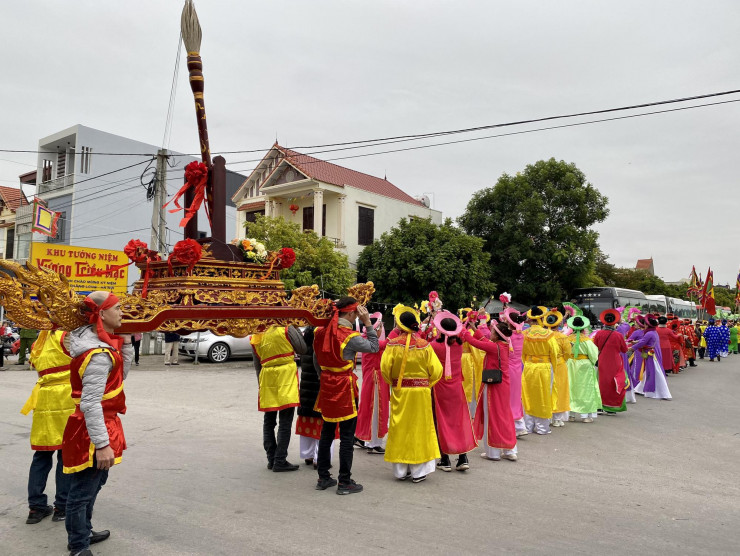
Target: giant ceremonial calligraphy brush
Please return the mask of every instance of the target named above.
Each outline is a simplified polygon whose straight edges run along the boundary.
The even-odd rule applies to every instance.
[[[194,97],[201,154],[202,160],[209,172],[208,184],[206,190],[206,208],[208,215],[213,214],[213,196],[211,172],[212,166],[204,99],[204,79],[202,71],[202,62],[200,54],[202,35],[201,28],[194,5],[193,0],[186,0],[181,17],[181,25],[182,39],[187,52],[187,65],[189,73],[189,82]]]

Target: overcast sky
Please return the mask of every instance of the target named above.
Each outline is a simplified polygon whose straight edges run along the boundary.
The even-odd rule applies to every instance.
[[[203,30],[202,50],[211,151],[267,150],[276,139],[284,146],[295,147],[448,130],[740,89],[740,4],[737,0],[653,1],[569,1],[299,0],[275,2],[201,0],[195,3]],[[740,102],[691,110],[334,162],[389,180],[412,195],[431,194],[433,206],[454,219],[463,212],[472,192],[493,185],[502,173],[516,173],[530,163],[551,157],[575,163],[609,200],[610,217],[598,227],[601,246],[615,265],[633,267],[638,258],[654,257],[656,273],[670,282],[688,276],[693,264],[703,275],[711,264],[717,284],[734,283],[740,260],[738,247]],[[180,0],[83,1],[65,2],[36,0],[3,6],[4,48],[0,149],[37,149],[39,139],[78,123],[148,143],[162,144],[175,60],[182,4]],[[180,152],[198,152],[196,124],[183,53],[169,147]],[[0,153],[0,184],[15,185],[19,174],[34,169],[35,154]],[[262,153],[225,155],[231,169],[248,172]],[[436,140],[315,155],[329,158],[430,143]],[[498,133],[490,131],[452,137],[463,139]],[[713,101],[740,99],[737,94]]]

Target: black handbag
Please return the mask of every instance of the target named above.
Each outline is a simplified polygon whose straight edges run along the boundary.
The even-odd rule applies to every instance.
[[[502,383],[503,377],[501,369],[484,369],[482,372],[482,383],[487,384],[498,384]],[[500,366],[500,347],[497,342],[497,352],[499,364]]]

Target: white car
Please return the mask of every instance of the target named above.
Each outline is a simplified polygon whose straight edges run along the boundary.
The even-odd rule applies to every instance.
[[[231,336],[218,336],[209,331],[202,331],[198,340],[198,333],[192,333],[186,336],[182,336],[179,343],[179,354],[188,356],[194,358],[197,350],[199,360],[207,358],[211,363],[222,363],[233,357],[253,357],[253,350],[250,342],[251,336],[242,338],[238,338]]]

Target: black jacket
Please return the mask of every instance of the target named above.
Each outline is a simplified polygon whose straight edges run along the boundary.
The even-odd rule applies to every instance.
[[[319,393],[319,377],[313,363],[313,351],[314,327],[308,326],[304,332],[304,340],[306,344],[307,350],[305,354],[301,355],[300,361],[301,365],[301,371],[299,392],[300,400],[300,406],[297,411],[299,416],[310,417],[321,417],[321,414],[313,410],[317,398]]]

